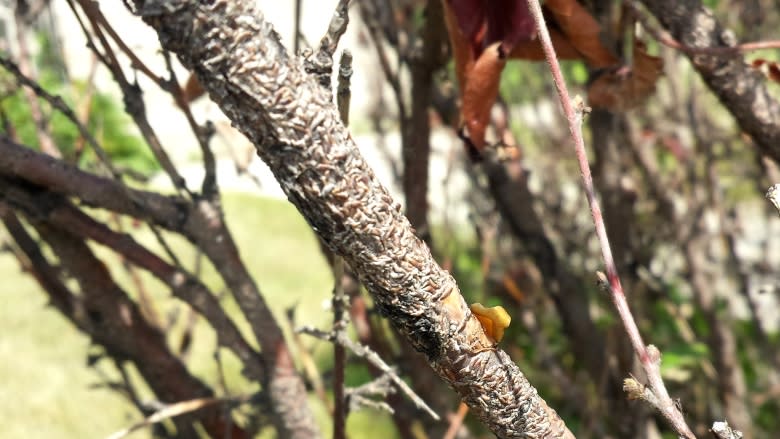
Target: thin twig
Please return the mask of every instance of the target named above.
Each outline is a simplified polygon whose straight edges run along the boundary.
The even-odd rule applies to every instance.
[[[333,414],[334,424],[333,435],[334,439],[346,439],[346,418],[348,414],[347,400],[345,394],[345,384],[346,354],[343,345],[334,343],[334,377],[333,381],[334,401],[334,410]],[[333,303],[333,311],[334,317],[333,330],[337,337],[348,337],[346,331],[349,320],[349,316],[345,309],[349,304],[349,299],[344,289],[345,266],[343,258],[335,255],[333,266],[334,280]],[[341,119],[345,126],[348,125],[351,93],[350,86],[350,80],[352,73],[352,54],[348,51],[344,51],[340,60],[337,87],[337,105]]]
[[[138,296],[138,302],[140,309],[151,325],[159,328],[163,328],[163,320],[156,309],[154,301],[142,277],[135,266],[122,255],[118,254],[121,265],[127,273],[130,278],[131,282],[134,286]],[[124,233],[124,228],[121,217],[115,213],[111,213],[109,217],[114,229],[120,233]]]
[[[19,68],[13,61],[6,57],[0,56],[0,65],[13,75],[19,83],[33,90],[37,96],[47,101],[51,106],[59,111],[71,121],[77,129],[79,133],[88,143],[95,153],[102,165],[108,169],[114,179],[121,180],[121,173],[115,168],[107,154],[84,124],[82,124],[75,113],[65,102],[60,96],[55,96],[49,93],[40,86],[37,82],[23,74]]]
[[[215,159],[208,142],[213,134],[213,128],[208,124],[204,127],[199,126],[194,119],[175,74],[167,51],[162,51],[169,74],[169,80],[155,74],[129,47],[116,32],[102,13],[97,2],[77,0],[92,24],[106,51],[112,51],[101,34],[103,29],[119,48],[131,61],[131,66],[141,72],[162,89],[172,95],[177,105],[183,112],[199,144],[203,157],[205,175],[201,191],[208,197],[217,192],[216,182]],[[68,1],[74,14],[81,21],[72,3]],[[113,71],[114,67],[106,61],[105,57],[100,58]],[[85,27],[81,25],[86,37],[90,38]],[[88,44],[96,52],[96,48],[93,43]],[[125,91],[125,86],[122,81],[118,82]],[[154,152],[154,143],[150,140],[150,144]],[[110,57],[115,61],[115,56],[111,52]],[[145,132],[144,127],[140,126],[141,130]]]
[[[331,80],[333,64],[333,55],[338,45],[340,39],[346,31],[349,21],[349,16],[348,12],[349,0],[340,0],[336,7],[327,31],[321,40],[318,49],[314,52],[306,50],[307,54],[304,57],[304,66],[307,72],[317,77],[319,83],[329,92],[331,91]]]
[[[343,334],[337,334],[320,330],[312,327],[305,326],[297,329],[297,332],[303,333],[328,341],[340,344],[351,351],[356,355],[364,359],[382,372],[391,376],[396,386],[412,400],[418,408],[423,410],[436,420],[440,419],[438,415],[413,391],[381,357],[366,346],[353,341]]]
[[[56,158],[62,158],[62,153],[55,144],[49,131],[46,126],[47,124],[35,93],[29,87],[24,87],[23,92],[28,102],[30,110],[30,114],[34,124],[36,133],[41,151]],[[26,33],[27,27],[27,23],[21,13],[22,3],[18,3],[15,11],[16,37],[18,49],[18,63],[20,71],[25,75],[33,79],[35,79],[30,60],[30,52],[27,43]]]
[[[319,398],[330,414],[334,409],[332,401],[327,396],[323,382],[322,376],[319,371],[316,361],[313,358],[309,348],[303,342],[301,335],[295,331],[296,326],[295,321],[295,315],[297,304],[285,309],[285,313],[287,326],[292,333],[291,343],[297,351],[296,357],[299,361],[305,375],[314,391],[315,395]]]
[[[294,15],[293,45],[293,53],[296,55],[300,53],[300,32],[301,10],[301,6],[302,0],[295,0]]]
[[[601,282],[608,290],[650,384],[650,388],[658,400],[655,406],[662,414],[680,436],[687,438],[696,438],[687,425],[681,412],[669,396],[660,373],[660,351],[654,346],[644,344],[625,297],[608,240],[600,206],[596,196],[581,128],[583,115],[589,111],[580,98],[570,98],[544,18],[539,0],[528,0],[529,8],[538,28],[540,40],[565,114],[568,121],[570,133],[575,144],[575,150],[587,198],[589,204],[607,273],[606,279],[601,278]]]
[[[384,402],[389,395],[395,392],[391,375],[384,374],[371,381],[354,388],[347,389],[346,392],[349,403],[349,412],[357,411],[365,407],[386,411],[391,414],[395,413],[394,409],[388,404]],[[369,396],[379,397],[382,400],[374,400]]]
[[[444,435],[442,439],[455,439],[463,424],[464,418],[468,414],[469,408],[465,403],[461,402],[458,407],[456,414],[450,416],[450,425]]]
[[[406,106],[401,88],[400,75],[398,71],[394,71],[390,64],[380,32],[380,26],[376,19],[376,14],[372,2],[366,1],[362,1],[359,5],[361,16],[368,29],[370,37],[375,47],[379,63],[386,80],[391,87],[395,98],[398,110],[398,119],[403,122],[407,119],[406,112]]]
[[[346,354],[344,346],[339,343],[334,343],[333,391],[334,395],[333,428],[333,439],[346,439],[346,419],[347,415],[344,384],[346,364]],[[336,256],[333,264],[334,284],[333,297],[332,301],[334,318],[333,331],[337,339],[349,336],[345,333],[348,323],[348,314],[344,311],[349,299],[345,295],[342,281],[345,271],[343,258]]]
[[[92,2],[81,0],[77,0],[83,9],[95,35],[100,43],[104,52],[102,56],[85,27],[81,27],[90,42],[89,46],[93,51],[103,62],[112,74],[115,81],[122,91],[126,112],[132,117],[142,135],[153,154],[177,190],[190,196],[194,195],[187,186],[185,181],[163,147],[161,142],[148,120],[145,102],[142,96],[142,91],[137,82],[131,83],[125,75],[116,54],[106,38],[100,22],[102,15]],[[71,2],[74,0],[67,0],[71,8],[76,15],[75,5]]]
[[[167,69],[169,73],[169,79],[162,88],[170,93],[173,97],[177,105],[183,113],[190,127],[193,132],[200,147],[203,161],[204,171],[204,178],[201,187],[201,191],[206,197],[210,199],[218,196],[219,192],[216,173],[216,158],[210,146],[210,141],[215,132],[214,124],[209,121],[203,126],[198,125],[193,115],[189,104],[185,98],[184,92],[180,85],[172,63],[169,51],[163,50],[164,57]]]
[[[108,436],[107,439],[120,439],[126,437],[131,433],[140,429],[171,418],[202,409],[209,406],[217,404],[229,403],[237,405],[252,401],[253,395],[245,395],[245,396],[226,398],[199,398],[191,400],[183,401],[165,406],[143,420],[125,429],[116,432]]]
[[[349,118],[351,97],[350,80],[353,73],[352,66],[353,57],[350,51],[346,50],[341,55],[337,85],[337,94],[336,96],[340,117],[345,126],[349,124]]]
[[[637,18],[645,29],[659,42],[664,45],[690,55],[726,55],[759,50],[780,48],[780,40],[776,40],[760,41],[716,47],[693,47],[685,45],[674,38],[670,33],[651,24],[649,18],[639,6],[637,1],[629,1],[624,2]]]
[[[226,398],[230,398],[230,394],[225,377],[224,365],[220,354],[219,347],[217,346],[214,353],[214,358],[217,365],[217,370],[218,384],[221,392]],[[229,404],[222,404],[223,414],[224,418],[228,421],[225,424],[224,439],[232,439],[232,427],[231,429],[232,420],[230,416],[230,412],[231,408]]]

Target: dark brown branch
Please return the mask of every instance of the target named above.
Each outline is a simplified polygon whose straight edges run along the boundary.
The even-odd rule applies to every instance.
[[[10,208],[5,201],[0,201],[0,215],[5,227],[18,247],[18,257],[23,269],[32,275],[49,297],[52,305],[64,315],[75,315],[74,311],[79,304],[75,295],[71,294],[70,290],[59,280],[59,270],[51,266],[45,258],[38,243],[29,235],[15,213]],[[79,321],[73,320],[74,324],[81,329],[85,328]]]
[[[142,96],[142,90],[137,82],[131,83],[126,77],[115,53],[108,41],[99,22],[102,17],[95,3],[85,2],[81,2],[83,8],[92,27],[93,32],[97,38],[103,50],[101,55],[89,32],[84,27],[83,32],[89,43],[88,45],[109,70],[114,80],[121,89],[126,112],[134,121],[143,137],[156,159],[170,179],[174,187],[183,193],[192,194],[186,186],[186,182],[173,163],[147,118],[145,103]],[[76,14],[75,7],[69,2],[74,14]],[[86,7],[82,4],[86,3]]]
[[[329,97],[280,43],[278,36],[249,0],[217,0],[207,5],[191,1],[139,0],[135,2],[137,13],[157,30],[164,48],[177,53],[184,65],[195,71],[210,95],[234,123],[255,144],[262,159],[268,164],[287,195],[328,246],[354,269],[375,300],[378,310],[389,319],[418,351],[424,352],[432,368],[461,395],[477,416],[500,437],[573,437],[560,418],[547,406],[507,354],[493,347],[477,320],[473,318],[452,277],[434,262],[427,247],[416,237],[406,218],[360,155]]]
[[[216,298],[203,283],[190,274],[175,267],[140,245],[129,235],[116,232],[96,221],[73,206],[63,197],[49,193],[39,193],[19,187],[4,179],[0,179],[0,194],[28,215],[45,221],[60,229],[81,237],[93,240],[110,248],[124,257],[127,261],[148,271],[171,289],[174,295],[189,304],[204,317],[207,322],[214,328],[219,344],[232,350],[245,366],[245,371],[250,379],[262,382],[265,374],[260,356],[243,337],[233,322],[225,313]]]
[[[155,193],[130,189],[111,179],[104,178],[81,171],[76,167],[36,152],[0,135],[0,150],[3,158],[0,162],[0,175],[21,179],[60,194],[77,197],[85,204],[102,208],[152,222],[170,230],[178,230],[186,221],[191,211],[189,204],[183,198],[164,196]]]
[[[428,1],[425,11],[426,21],[418,36],[419,43],[409,58],[409,65],[411,77],[411,91],[409,117],[401,123],[403,173],[402,183],[406,204],[406,214],[419,236],[431,247],[432,238],[428,220],[429,205],[428,200],[429,175],[431,148],[431,128],[429,112],[433,95],[434,75],[447,62],[447,36],[445,28],[441,1]]]
[[[80,135],[85,139],[100,160],[101,164],[105,166],[110,170],[113,177],[119,179],[121,174],[112,164],[107,154],[87,128],[79,119],[75,112],[67,105],[61,97],[52,95],[45,90],[35,81],[29,78],[21,72],[18,66],[8,58],[0,56],[0,65],[13,75],[19,83],[34,91],[37,96],[47,101],[51,106],[59,111],[68,119],[73,123],[78,130]]]
[[[316,434],[317,427],[307,405],[304,385],[294,368],[291,356],[280,329],[241,259],[237,248],[218,208],[204,198],[193,205],[179,197],[169,197],[128,188],[115,181],[85,173],[72,166],[19,145],[4,137],[0,137],[0,149],[4,160],[0,160],[0,175],[18,178],[45,188],[55,193],[78,197],[85,203],[147,220],[157,225],[182,234],[204,252],[220,274],[241,308],[262,348],[261,354],[267,370],[272,371],[264,385],[275,412],[274,421],[281,434],[290,437],[311,437]]]
[[[116,359],[132,361],[160,400],[170,402],[212,396],[211,389],[189,373],[182,363],[169,351],[163,334],[146,322],[136,305],[112,279],[106,266],[96,258],[90,249],[82,240],[62,231],[49,227],[38,218],[34,218],[34,225],[43,239],[51,246],[62,267],[78,281],[81,292],[80,299],[83,312],[64,314],[103,347]],[[217,411],[208,411],[200,418],[206,431],[213,436],[224,431],[223,420]],[[197,437],[191,416],[176,421],[182,437]],[[37,271],[41,273],[54,273],[49,262],[32,254],[26,255],[42,265]],[[47,284],[41,284],[45,288],[53,285],[58,289],[67,289],[58,277],[47,277]],[[244,437],[241,429],[236,429],[233,433],[236,438]],[[30,237],[22,237],[21,242],[27,241]],[[3,218],[9,225],[8,216]]]
[[[710,55],[690,53],[688,57],[707,85],[714,92],[736,120],[743,131],[750,135],[763,153],[780,163],[780,105],[767,88],[767,82],[761,74],[747,64],[740,53],[728,54]],[[690,48],[730,47],[736,45],[733,35],[721,26],[710,10],[704,7],[699,0],[642,0],[642,2],[676,40]]]

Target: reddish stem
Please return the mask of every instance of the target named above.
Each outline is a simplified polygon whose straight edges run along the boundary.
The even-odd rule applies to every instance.
[[[690,439],[695,437],[685,422],[682,414],[669,396],[660,374],[660,354],[655,347],[648,348],[643,341],[624,294],[613,257],[599,203],[596,196],[581,129],[583,113],[589,111],[580,98],[576,97],[574,102],[570,98],[550,36],[545,22],[539,0],[528,0],[530,11],[537,25],[539,37],[565,114],[568,121],[570,133],[575,144],[575,150],[587,198],[589,204],[606,269],[610,295],[627,332],[635,352],[647,376],[650,386],[658,401],[656,407],[670,423],[677,433],[682,437]]]

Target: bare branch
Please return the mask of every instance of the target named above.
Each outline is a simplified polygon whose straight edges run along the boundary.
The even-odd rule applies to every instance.
[[[211,96],[239,129],[250,138],[292,202],[335,254],[343,256],[373,296],[378,310],[389,318],[418,351],[424,352],[432,368],[461,395],[480,419],[500,437],[573,437],[561,419],[548,407],[506,353],[495,349],[469,310],[452,277],[437,265],[426,246],[418,239],[396,204],[360,155],[351,137],[339,120],[338,113],[326,93],[285,50],[271,26],[262,19],[253,2],[247,0],[221,1],[203,5],[192,1],[140,0],[135,2],[137,12],[158,31],[163,47],[178,54],[184,65],[194,70]]]
[[[108,436],[107,439],[121,439],[138,430],[156,423],[162,422],[168,419],[192,412],[197,411],[215,404],[238,404],[248,402],[251,397],[246,396],[242,397],[222,398],[199,398],[166,405],[145,419],[125,429],[116,432]]]
[[[610,246],[600,206],[596,196],[581,128],[583,115],[589,111],[580,98],[571,99],[546,25],[541,6],[538,0],[528,0],[530,12],[536,23],[540,39],[563,109],[568,121],[570,133],[575,145],[575,150],[587,199],[589,204],[607,273],[605,279],[601,278],[600,283],[606,287],[628,334],[635,352],[650,383],[650,386],[658,400],[656,407],[680,436],[687,438],[695,438],[681,412],[669,396],[660,374],[660,353],[654,345],[645,345],[629,307],[619,277]]]
[[[380,356],[367,347],[353,341],[342,331],[336,331],[326,332],[306,326],[298,329],[298,332],[304,333],[324,340],[333,342],[337,345],[347,348],[357,356],[364,359],[383,373],[389,376],[396,386],[414,402],[416,406],[426,412],[435,420],[440,420],[439,416],[414,392]]]
[[[713,91],[739,124],[742,130],[749,134],[763,153],[780,163],[780,105],[767,88],[767,83],[761,74],[747,64],[740,53],[710,55],[689,52],[688,57],[707,85]],[[733,33],[723,28],[710,11],[698,0],[641,0],[647,8],[671,34],[674,38],[685,46],[694,49],[720,47],[732,47],[737,44]]]
[[[115,232],[106,226],[96,221],[73,206],[62,197],[49,193],[45,193],[36,195],[1,178],[2,184],[1,195],[14,203],[14,207],[21,209],[30,215],[76,235],[93,240],[112,249],[132,263],[148,271],[171,289],[172,293],[195,308],[215,330],[219,344],[232,350],[246,367],[245,371],[250,379],[263,382],[265,374],[260,356],[249,344],[206,286],[192,275],[171,265],[139,244],[129,235]]]
[[[0,136],[0,147],[4,160],[0,160],[0,175],[17,178],[43,187],[55,193],[71,195],[80,198],[83,202],[140,218],[182,234],[197,245],[211,261],[236,299],[262,349],[261,355],[269,373],[264,384],[267,389],[277,428],[285,435],[309,438],[316,434],[317,428],[311,413],[306,405],[306,394],[304,385],[294,368],[292,358],[282,333],[256,285],[239,256],[238,250],[217,206],[203,198],[194,204],[179,197],[168,197],[153,193],[128,188],[115,181],[88,174],[72,166],[14,143],[10,139]]]
[[[39,97],[47,101],[51,106],[59,111],[71,121],[78,130],[80,135],[84,138],[93,150],[100,161],[111,173],[115,179],[120,179],[121,175],[119,171],[114,167],[105,151],[86,127],[79,119],[75,112],[67,105],[61,97],[52,95],[45,90],[35,81],[24,75],[16,64],[10,59],[0,55],[0,66],[2,66],[16,78],[19,83],[29,88]]]

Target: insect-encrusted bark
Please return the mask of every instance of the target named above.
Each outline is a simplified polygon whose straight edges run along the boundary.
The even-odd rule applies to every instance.
[[[547,406],[510,358],[501,351],[494,351],[476,319],[472,317],[452,277],[435,263],[428,248],[416,237],[407,219],[360,155],[327,92],[303,71],[300,61],[288,55],[271,26],[264,21],[251,0],[220,0],[205,2],[160,0],[135,3],[139,14],[158,31],[163,47],[177,53],[183,63],[197,73],[201,82],[237,128],[257,146],[259,156],[268,164],[288,197],[324,241],[353,268],[374,298],[377,306],[426,358],[437,373],[455,388],[473,410],[499,437],[551,438],[572,437],[559,417]]]

